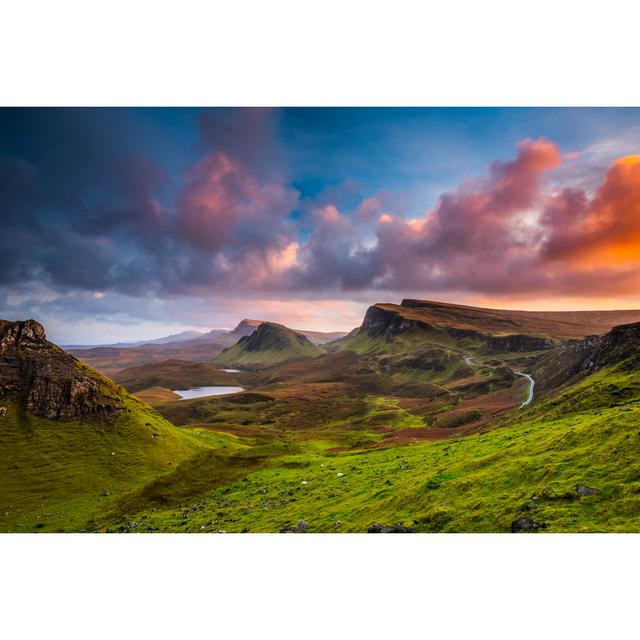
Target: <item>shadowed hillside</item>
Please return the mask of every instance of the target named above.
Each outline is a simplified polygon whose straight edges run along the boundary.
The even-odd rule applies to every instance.
[[[237,344],[227,349],[214,359],[215,363],[220,365],[253,368],[263,367],[276,364],[290,360],[315,357],[322,354],[323,350],[316,346],[305,336],[278,324],[263,321],[253,333],[240,339]]]

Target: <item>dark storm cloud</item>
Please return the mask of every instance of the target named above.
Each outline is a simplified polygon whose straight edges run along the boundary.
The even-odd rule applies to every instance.
[[[546,139],[520,141],[513,161],[491,163],[484,177],[464,180],[411,219],[403,210],[401,194],[385,189],[369,193],[351,177],[303,196],[289,173],[279,134],[282,119],[279,111],[256,109],[208,110],[195,115],[191,156],[183,167],[175,168],[167,157],[157,153],[150,132],[143,133],[129,110],[95,109],[12,109],[0,111],[0,285],[6,292],[24,295],[39,288],[65,295],[74,305],[93,310],[103,295],[166,298],[225,294],[321,296],[377,290],[402,293],[408,289],[435,292],[463,291],[497,296],[527,291],[532,294],[562,292],[577,283],[584,296],[608,291],[612,282],[638,282],[637,238],[638,162],[634,156],[612,166],[594,196],[578,188],[549,190],[546,179],[564,160],[556,144]],[[596,270],[586,266],[599,259],[603,263]]]

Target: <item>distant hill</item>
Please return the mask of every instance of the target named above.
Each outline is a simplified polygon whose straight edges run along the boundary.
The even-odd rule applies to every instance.
[[[127,368],[114,375],[113,379],[132,393],[153,387],[162,387],[170,390],[177,389],[185,389],[197,386],[227,385],[232,386],[238,382],[235,376],[211,365],[203,362],[191,362],[180,360],[165,360],[157,363],[153,363]]]
[[[86,347],[69,348],[72,353],[106,375],[113,376],[123,369],[168,360],[184,360],[192,362],[209,362],[226,348],[235,345],[240,338],[251,335],[264,321],[244,318],[232,331],[215,329],[196,337],[170,342],[150,342],[138,345],[112,346],[107,345],[90,348]],[[340,332],[295,331],[306,336],[312,343],[320,345],[340,338],[347,334]]]
[[[176,342],[181,342],[193,339],[203,335],[203,332],[193,331],[185,331],[152,340],[142,340],[130,342],[122,342],[109,344],[89,345],[61,345],[66,350],[79,350],[90,349],[98,347],[125,348],[131,348],[144,345],[161,345]],[[218,330],[223,333],[225,330]]]
[[[314,344],[305,336],[282,325],[269,322],[262,322],[252,334],[243,336],[235,345],[225,350],[213,361],[220,365],[250,368],[257,368],[272,365],[291,360],[313,357],[323,354],[325,352]]]

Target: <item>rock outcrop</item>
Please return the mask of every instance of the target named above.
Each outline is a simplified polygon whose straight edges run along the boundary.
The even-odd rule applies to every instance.
[[[80,364],[78,360],[47,340],[43,326],[34,320],[11,322],[1,320],[0,325],[0,398],[18,403],[34,415],[55,420],[111,420],[122,410],[122,401],[114,385],[107,379]]]
[[[392,342],[395,337],[403,333],[420,329],[427,331],[436,331],[457,339],[469,338],[485,342],[487,351],[505,352],[529,352],[554,348],[557,344],[549,338],[532,335],[521,334],[493,335],[486,332],[452,326],[448,326],[444,321],[436,324],[403,315],[402,308],[412,309],[421,307],[422,302],[410,300],[403,300],[400,308],[394,310],[375,305],[369,307],[359,331],[366,332],[369,337],[375,337],[384,336],[387,342]]]
[[[490,351],[530,352],[554,348],[556,346],[553,340],[546,338],[537,336],[518,334],[510,334],[512,335],[490,336],[486,337],[487,346]]]

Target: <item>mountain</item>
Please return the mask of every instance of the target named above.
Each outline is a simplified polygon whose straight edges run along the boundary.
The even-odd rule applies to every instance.
[[[305,336],[282,325],[269,322],[261,322],[255,331],[248,335],[243,336],[234,346],[226,349],[214,359],[215,364],[245,368],[259,368],[291,360],[314,357],[324,353],[322,349],[315,345]]]
[[[61,345],[66,350],[79,350],[92,349],[98,347],[123,348],[131,348],[144,345],[160,345],[191,340],[204,334],[202,332],[194,331],[185,331],[156,339],[114,343],[110,344],[90,345]]]
[[[348,332],[339,331],[333,332],[324,332],[305,330],[299,330],[295,329],[293,330],[305,336],[313,343],[318,346],[326,344],[342,338],[346,336]]]
[[[33,321],[0,324],[0,531],[96,531],[359,532],[392,529],[421,532],[640,531],[638,433],[640,418],[640,322],[617,325],[596,334],[604,319],[576,313],[569,331],[566,318],[521,318],[458,306],[446,318],[430,302],[426,308],[398,305],[368,311],[362,325],[330,352],[319,349],[305,337],[281,325],[263,323],[224,353],[247,372],[238,375],[246,392],[180,401],[165,387],[152,387],[140,392],[154,401],[163,417],[122,388],[47,341],[42,326]],[[185,380],[188,375],[222,375],[211,364],[176,361],[145,366],[123,373],[122,379],[130,388]],[[534,345],[532,339],[547,341],[540,350],[519,350]],[[523,339],[494,343],[494,339],[516,335]],[[515,323],[502,331],[505,320]]]
[[[187,341],[162,345],[143,345],[139,347],[127,348],[97,347],[92,349],[72,350],[72,354],[108,376],[112,376],[125,368],[176,359],[194,362],[204,362],[209,361],[223,350],[226,346],[230,346],[229,341],[224,341],[224,334],[218,342],[214,336],[204,339],[204,336]]]
[[[588,335],[604,333],[616,325],[640,321],[640,310],[615,311],[536,312],[489,309],[429,301],[406,299],[400,305],[384,303],[374,305],[368,309],[361,327],[350,333],[340,344],[340,348],[375,349],[386,343],[387,349],[400,338],[419,334],[423,342],[469,349],[473,352],[481,351],[490,352],[527,352],[553,348],[563,340],[583,338]],[[378,338],[377,345],[372,344]]]
[[[189,435],[177,429],[148,406],[99,373],[48,341],[43,326],[33,320],[14,322],[0,321],[0,447],[3,453],[0,458],[0,531],[57,531],[82,529],[94,515],[113,508],[114,500],[152,478],[162,474],[199,450],[198,443]]]
[[[123,346],[73,347],[69,348],[72,353],[106,375],[112,376],[126,368],[176,359],[194,362],[208,362],[227,348],[235,345],[240,338],[251,334],[262,324],[262,320],[244,319],[232,330],[214,329],[197,337],[168,342],[149,342],[136,346],[128,344]],[[345,332],[335,332],[295,331],[307,336],[311,342],[318,345],[333,341],[344,336]]]
[[[234,329],[226,334],[225,339],[228,338],[232,346],[241,337],[250,335],[265,321],[250,319],[243,319]],[[336,340],[345,336],[348,332],[324,332],[307,330],[291,329],[295,332],[305,336],[314,344],[321,345]]]

